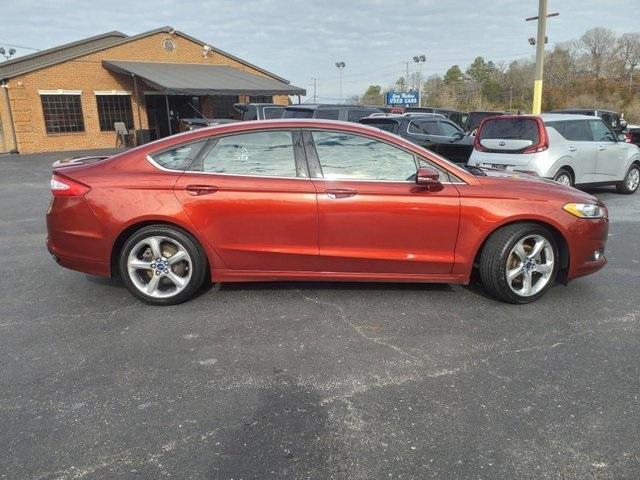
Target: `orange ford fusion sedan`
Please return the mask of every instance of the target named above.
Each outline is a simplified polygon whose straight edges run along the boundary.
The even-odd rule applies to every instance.
[[[473,168],[467,170],[397,136],[359,124],[317,120],[277,120],[228,124],[177,135],[110,157],[79,158],[54,164],[51,185],[53,196],[47,217],[49,251],[60,265],[89,274],[120,277],[133,296],[149,304],[166,305],[183,302],[193,296],[206,282],[302,280],[469,283],[474,269],[489,295],[510,303],[525,303],[538,299],[552,286],[597,271],[605,265],[604,248],[608,231],[608,210],[595,198],[578,190],[521,173]]]

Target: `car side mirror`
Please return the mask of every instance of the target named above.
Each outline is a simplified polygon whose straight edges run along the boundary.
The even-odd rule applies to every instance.
[[[438,191],[443,188],[442,184],[439,180],[439,173],[434,169],[430,167],[421,167],[417,170],[415,182],[418,186],[422,187],[426,187],[430,191]]]
[[[626,141],[626,137],[625,133],[618,133],[617,136],[617,141],[620,142],[624,142]]]

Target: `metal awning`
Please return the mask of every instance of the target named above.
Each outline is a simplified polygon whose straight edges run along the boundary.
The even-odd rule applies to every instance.
[[[306,90],[272,78],[260,76],[227,66],[219,65],[176,63],[137,62],[113,60],[103,60],[103,66],[113,72],[129,75],[134,75],[159,92],[168,95],[306,95]]]

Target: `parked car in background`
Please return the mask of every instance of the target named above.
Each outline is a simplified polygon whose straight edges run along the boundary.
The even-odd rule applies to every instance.
[[[281,118],[285,108],[285,106],[272,103],[236,103],[233,107],[235,111],[239,114],[242,121],[260,120]]]
[[[585,115],[599,117],[617,134],[623,133],[626,130],[627,124],[622,115],[614,111],[595,109],[559,109],[550,111],[549,113],[557,113],[566,114]]]
[[[401,115],[387,114],[377,114],[361,119],[360,123],[372,126],[400,136],[434,152],[453,162],[466,164],[473,148],[473,139],[467,135],[452,121],[440,114],[418,113],[406,113]]]
[[[490,117],[505,115],[505,112],[485,111],[472,111],[467,114],[466,122],[463,128],[464,131],[468,133],[475,133],[474,131],[478,128],[483,119]]]
[[[625,134],[625,141],[636,145],[640,146],[640,125],[628,125]]]
[[[357,123],[362,118],[370,115],[374,113],[385,113],[386,107],[377,107],[362,105],[328,104],[299,104],[287,106],[284,111],[282,118],[314,118],[332,120],[338,120]]]
[[[452,109],[447,108],[429,107],[407,107],[404,112],[407,113],[435,113],[440,114],[451,120],[455,123],[463,130],[467,120],[468,113],[459,111]]]
[[[319,120],[274,120],[238,123],[198,130],[147,144],[109,158],[79,159],[54,165],[51,186],[53,197],[47,216],[47,246],[56,261],[64,267],[100,276],[120,275],[125,286],[138,299],[154,305],[171,305],[191,299],[206,282],[297,280],[398,281],[468,284],[476,267],[485,289],[496,298],[512,303],[527,303],[539,298],[558,281],[563,283],[599,270],[607,263],[603,254],[608,230],[607,208],[592,195],[529,176],[495,172],[479,177],[396,135],[360,124]]]
[[[179,122],[179,132],[184,132],[206,127],[229,123],[238,122],[234,119],[219,119],[197,118],[182,118]]]
[[[600,185],[615,185],[619,193],[631,194],[636,191],[640,182],[640,150],[637,146],[620,140],[603,119],[591,116],[549,113],[538,116],[526,115],[511,115],[485,119],[479,127],[469,164],[478,167],[487,167],[531,173],[569,186]]]

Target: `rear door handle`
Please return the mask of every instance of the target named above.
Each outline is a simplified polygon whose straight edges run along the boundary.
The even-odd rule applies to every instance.
[[[603,146],[599,146],[596,148],[600,151],[606,150],[605,149],[605,147]]]
[[[218,191],[218,187],[213,185],[195,185],[191,184],[184,187],[187,192],[192,195],[196,196],[209,194],[214,193]]]
[[[329,198],[333,199],[337,199],[350,197],[354,196],[358,193],[355,189],[341,188],[334,189],[329,189],[325,190],[325,192]]]
[[[568,149],[570,150],[568,151],[574,152],[578,149],[574,146],[570,146]]]

